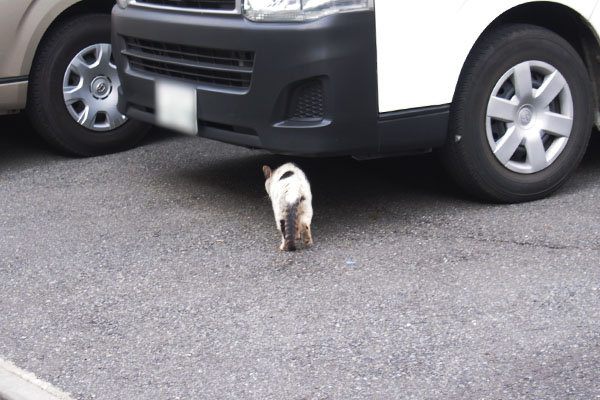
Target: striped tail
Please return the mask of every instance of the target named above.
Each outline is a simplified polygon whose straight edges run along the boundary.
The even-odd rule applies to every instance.
[[[300,201],[299,199],[294,202],[289,204],[285,218],[285,232],[286,250],[291,251],[296,251],[296,246],[295,241],[297,229],[297,220],[298,206]]]

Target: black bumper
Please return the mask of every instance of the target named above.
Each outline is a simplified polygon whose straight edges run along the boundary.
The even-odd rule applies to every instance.
[[[199,135],[226,142],[269,150],[278,153],[304,155],[371,155],[425,149],[441,145],[445,137],[448,108],[434,110],[433,122],[421,112],[414,118],[399,114],[382,119],[378,113],[375,27],[374,12],[359,12],[339,14],[306,23],[253,23],[240,16],[206,16],[133,8],[122,10],[116,6],[113,10],[113,46],[121,80],[119,110],[131,117],[154,123],[154,81],[163,77],[164,70],[138,68],[126,54],[131,38],[157,44],[177,44],[179,51],[205,54],[209,50],[218,55],[225,51],[252,55],[251,76],[245,86],[226,87],[221,79],[189,82],[187,75],[171,74],[170,79],[182,79],[197,86]],[[429,132],[419,131],[422,122]]]

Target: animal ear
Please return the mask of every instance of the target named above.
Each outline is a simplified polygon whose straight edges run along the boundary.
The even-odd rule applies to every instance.
[[[265,179],[269,179],[271,177],[272,173],[272,171],[270,167],[266,165],[265,164],[262,168],[263,174],[264,172]]]

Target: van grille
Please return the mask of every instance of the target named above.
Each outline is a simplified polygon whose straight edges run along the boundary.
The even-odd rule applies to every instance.
[[[137,71],[175,78],[215,87],[242,90],[248,89],[250,85],[254,63],[254,52],[206,48],[173,44],[124,36],[126,47],[122,52],[126,57],[131,68]]]
[[[236,9],[236,0],[135,0],[134,4],[142,6],[146,5],[150,6],[165,7],[182,8],[202,10],[232,11]]]

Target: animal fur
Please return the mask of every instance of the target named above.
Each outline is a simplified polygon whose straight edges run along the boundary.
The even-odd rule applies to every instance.
[[[282,236],[281,250],[296,251],[296,239],[301,239],[304,246],[309,246],[313,244],[310,227],[313,214],[312,203],[312,196],[309,183],[304,173],[295,164],[287,163],[272,171],[269,166],[263,166],[263,172],[266,180],[265,187],[271,201],[277,226]]]

